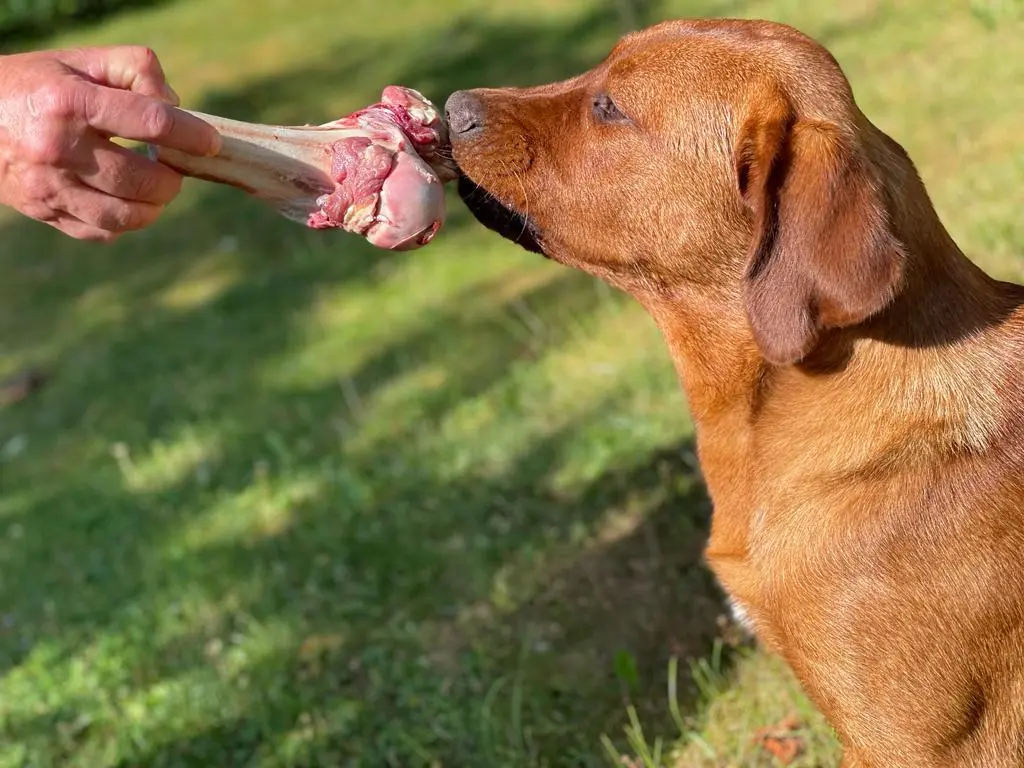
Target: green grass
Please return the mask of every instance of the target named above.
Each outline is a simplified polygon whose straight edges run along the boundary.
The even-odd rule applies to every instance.
[[[692,427],[661,340],[639,308],[595,281],[524,253],[479,228],[452,197],[451,220],[430,249],[407,255],[384,254],[344,235],[305,232],[234,191],[191,182],[158,226],[105,247],[78,244],[12,215],[0,218],[0,375],[38,364],[54,372],[51,386],[0,415],[0,766],[597,766],[608,765],[605,736],[624,754],[659,748],[665,766],[769,766],[749,742],[753,732],[797,710],[807,719],[809,750],[801,766],[835,765],[835,744],[780,663],[754,650],[721,645],[721,598],[700,557],[710,509],[692,456]],[[250,120],[315,122],[364,106],[389,82],[413,85],[439,101],[458,86],[540,82],[586,69],[633,22],[634,3],[573,0],[517,2],[397,0],[304,0],[300,14],[285,0],[172,0],[46,41],[47,45],[136,42],[156,47],[187,106]],[[918,0],[810,4],[800,0],[668,1],[635,19],[685,15],[763,16],[797,24],[829,44],[845,66],[866,111],[912,152],[951,231],[979,264],[1002,277],[1024,278],[1024,222],[1019,215],[1024,158],[1024,61],[1018,55],[1022,18],[1013,2],[934,3]]]

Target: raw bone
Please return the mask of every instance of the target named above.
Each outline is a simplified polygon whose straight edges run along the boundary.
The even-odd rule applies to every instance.
[[[456,178],[455,164],[445,153],[449,151],[447,128],[433,104],[415,90],[391,85],[383,90],[381,102],[338,120],[318,126],[280,126],[249,123],[199,112],[189,112],[217,128],[222,138],[222,148],[215,157],[197,157],[162,147],[150,147],[150,156],[189,176],[234,186],[273,205],[283,216],[315,229],[338,228],[360,235],[376,246],[392,250],[409,250],[428,244],[443,224],[445,216],[444,184]]]

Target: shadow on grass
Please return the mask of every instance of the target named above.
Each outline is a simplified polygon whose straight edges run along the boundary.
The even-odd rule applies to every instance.
[[[386,535],[359,536],[315,512],[300,521],[303,529],[245,549],[232,545],[204,552],[202,584],[219,590],[287,561],[290,573],[260,581],[265,597],[247,608],[246,622],[261,623],[269,618],[303,628],[304,641],[247,665],[241,682],[251,691],[237,721],[218,719],[182,738],[154,744],[149,754],[124,760],[123,765],[194,765],[232,757],[234,765],[250,765],[277,753],[296,729],[308,731],[289,765],[598,765],[598,738],[605,731],[618,737],[627,702],[634,701],[648,726],[668,731],[665,673],[669,655],[687,658],[705,655],[717,633],[720,605],[713,583],[699,562],[707,509],[699,487],[689,487],[684,445],[675,447],[600,477],[580,494],[568,497],[543,491],[544,474],[519,473],[517,477],[443,484],[413,475],[394,494],[421,493],[441,510],[452,505],[502,527],[503,535],[489,533],[486,553],[461,542],[481,533],[482,523],[445,515],[418,526],[411,521],[418,510],[375,509]],[[480,561],[522,558],[538,545],[536,529],[557,524],[551,518],[591,523],[617,506],[657,496],[638,529],[582,557],[567,557],[565,567],[551,567],[526,606],[504,616],[480,599],[478,579],[494,576]],[[624,654],[638,662],[634,678],[616,676],[616,660]],[[679,703],[685,713],[695,693],[683,679]],[[415,621],[420,640],[403,639],[400,626]],[[314,546],[316,537],[348,538],[344,544]],[[538,448],[541,458],[558,450],[557,438]],[[385,601],[379,606],[355,593],[369,589]],[[289,691],[284,695],[266,704],[267,690]],[[337,604],[349,602],[363,615],[355,616]],[[558,532],[547,545],[557,547],[565,532]],[[204,652],[198,646],[185,652],[198,658]]]
[[[0,734],[38,762],[86,761],[112,748],[123,765],[250,765],[262,760],[305,765],[598,765],[600,733],[619,734],[627,700],[665,725],[664,677],[668,656],[702,657],[715,638],[722,602],[700,559],[710,513],[686,442],[644,449],[623,465],[611,462],[588,481],[562,488],[556,478],[593,425],[627,400],[613,389],[592,407],[533,432],[517,426],[522,373],[537,354],[550,354],[571,341],[570,322],[600,314],[608,301],[587,276],[567,272],[503,300],[472,284],[366,355],[345,379],[359,393],[379,393],[429,368],[443,370],[442,384],[423,388],[404,407],[354,409],[335,380],[267,389],[266,368],[304,344],[303,314],[327,288],[385,292],[401,260],[348,238],[333,254],[319,234],[299,230],[230,190],[201,189],[154,229],[90,254],[28,223],[5,228],[3,270],[29,287],[5,308],[4,347],[22,357],[43,345],[59,364],[54,387],[3,415],[2,429],[29,434],[34,452],[3,465],[0,662],[24,696],[0,717]],[[355,44],[317,68],[262,81],[238,93],[214,94],[199,108],[252,120],[310,120],[333,81],[357,77],[362,60],[392,60],[394,78],[441,97],[465,85],[547,81],[589,67],[586,40],[609,44],[621,31],[622,7],[612,3],[564,28],[457,20],[442,37],[375,48]],[[213,252],[240,275],[228,289],[197,307],[169,309],[154,298]],[[524,429],[524,446],[509,437],[499,462],[483,461],[491,438],[463,429],[464,445],[447,445],[436,434],[461,406],[476,400],[498,410],[509,434]],[[132,458],[193,433],[210,444],[213,458],[185,459],[160,482],[136,480]],[[92,294],[118,298],[126,315],[78,330],[72,304]],[[500,330],[515,302],[529,307],[544,337],[524,339]],[[457,207],[448,226],[452,236],[476,224]],[[350,90],[353,109],[380,89]],[[509,258],[530,258],[508,245]]]
[[[212,420],[220,457],[157,490],[139,490],[96,460],[47,489],[31,488],[20,513],[3,520],[18,540],[4,549],[5,610],[11,624],[0,648],[8,664],[19,665],[44,646],[44,664],[57,676],[92,657],[113,656],[96,687],[143,692],[195,674],[210,697],[226,687],[227,709],[248,715],[227,725],[219,706],[204,712],[182,740],[151,733],[152,747],[130,749],[124,765],[244,764],[281,744],[306,717],[318,718],[296,764],[330,764],[343,758],[361,765],[409,765],[416,755],[429,755],[447,765],[468,765],[485,755],[495,765],[590,765],[601,732],[618,733],[628,692],[653,727],[668,724],[663,682],[668,656],[703,656],[716,633],[721,601],[699,558],[708,522],[708,503],[694,474],[690,443],[677,444],[608,470],[579,488],[559,489],[552,478],[589,422],[616,408],[615,397],[531,442],[500,471],[445,467],[452,457],[421,439],[461,403],[491,397],[509,374],[510,362],[536,353],[526,341],[492,331],[511,309],[498,301],[471,324],[454,311],[425,317],[421,327],[368,359],[353,378],[369,391],[431,363],[446,368],[454,384],[417,397],[409,423],[390,426],[368,446],[346,447],[348,433],[359,439],[362,427],[333,385],[258,395],[254,381],[243,380],[210,405],[228,412]],[[581,317],[599,310],[601,297],[587,280],[570,273],[518,297],[548,329],[543,351],[556,349],[568,340],[559,312]],[[88,701],[36,718],[7,718],[7,737],[61,758],[78,745],[54,741],[52,733],[72,732]],[[230,639],[249,628],[287,627],[289,640],[233,670]],[[181,402],[169,395],[159,409],[137,402],[121,405],[150,422],[144,433],[150,440],[190,421],[187,390]],[[190,527],[236,496],[229,512],[250,519],[236,532],[185,546],[175,545]],[[506,588],[529,598],[509,614],[494,608],[495,586],[509,570],[527,581]],[[119,344],[110,359],[139,360],[139,350],[166,343],[166,327]],[[602,542],[578,542],[621,514],[635,526]],[[639,663],[635,679],[618,680],[615,661],[622,653]],[[186,604],[196,590],[221,608],[212,617]],[[143,367],[150,393],[160,392],[161,367]],[[291,497],[284,491],[296,476],[308,478],[311,490]],[[487,685],[500,685],[491,713],[483,713]],[[269,506],[280,506],[284,522],[260,523]],[[488,449],[467,433],[464,452]],[[176,330],[187,337],[205,332],[186,323]],[[234,396],[255,399],[239,410],[227,401]],[[144,439],[127,448],[145,450]]]

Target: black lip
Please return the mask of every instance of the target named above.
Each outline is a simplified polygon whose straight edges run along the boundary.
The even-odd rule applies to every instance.
[[[494,196],[463,173],[458,177],[457,190],[462,200],[480,224],[531,252],[546,256],[539,242],[539,233],[534,223],[529,218],[499,202]]]

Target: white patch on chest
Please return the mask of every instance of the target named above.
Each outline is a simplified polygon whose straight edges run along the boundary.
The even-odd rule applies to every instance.
[[[755,622],[747,606],[741,601],[735,597],[729,595],[728,602],[733,621],[751,638],[756,634]],[[764,509],[758,507],[754,512],[751,519],[748,534],[751,541],[756,540],[767,519]]]
[[[734,598],[730,597],[728,601],[733,620],[749,635],[753,635],[754,631],[754,624],[745,606],[739,601]]]

